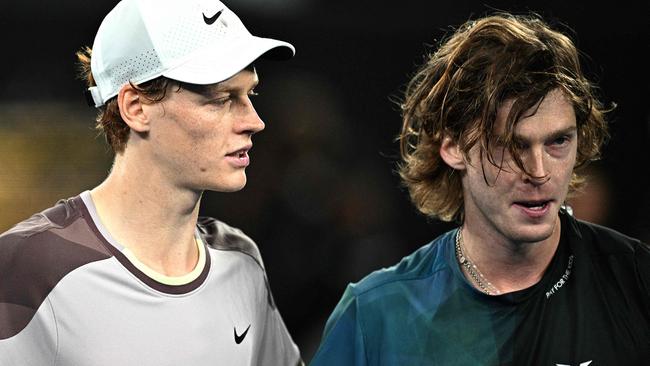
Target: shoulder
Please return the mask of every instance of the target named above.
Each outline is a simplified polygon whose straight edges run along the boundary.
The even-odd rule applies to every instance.
[[[73,253],[86,252],[93,252],[104,258],[108,253],[86,222],[83,213],[83,202],[77,197],[58,201],[55,206],[49,208],[26,219],[0,235],[0,270],[16,269],[20,263],[26,267],[38,268],[47,263],[56,260],[59,267],[68,260],[76,261],[80,259]]]
[[[582,253],[588,257],[594,268],[593,272],[605,274],[601,281],[616,283],[618,287],[625,289],[619,296],[624,297],[631,297],[638,293],[644,303],[647,310],[650,305],[650,246],[646,243],[607,227],[579,220],[569,217],[569,222],[572,228],[570,241],[577,254]]]
[[[592,255],[617,256],[633,256],[638,252],[647,251],[648,245],[635,238],[631,237],[611,228],[570,217],[568,219],[571,225],[573,234],[577,237],[578,241],[586,244],[585,246],[591,251]]]
[[[71,271],[85,264],[110,257],[108,253],[86,224],[80,207],[81,201],[77,198],[60,201],[55,205],[19,223],[4,233],[0,235],[0,306],[0,339],[15,334],[23,328],[35,313],[51,290]],[[9,325],[3,322],[8,319]]]
[[[197,224],[198,229],[202,237],[210,248],[217,250],[228,251],[236,251],[252,257],[263,269],[264,267],[259,249],[254,241],[241,230],[211,217],[199,217]]]
[[[449,254],[448,249],[452,244],[456,229],[444,234],[405,257],[393,266],[372,272],[357,283],[353,283],[347,286],[339,302],[328,319],[323,334],[323,339],[314,359],[316,364],[331,364],[335,363],[352,364],[366,364],[366,349],[374,349],[382,342],[378,338],[385,329],[398,329],[400,324],[404,324],[404,319],[413,319],[414,309],[421,309],[419,301],[414,304],[413,299],[420,297],[425,290],[428,296],[433,295],[434,284],[428,281],[438,277],[442,273],[450,273],[447,259]],[[443,277],[444,282],[452,282]]]
[[[402,288],[412,282],[428,278],[434,275],[441,270],[448,268],[448,266],[445,256],[447,252],[446,247],[448,247],[456,230],[452,230],[439,236],[431,242],[421,247],[409,255],[403,258],[395,265],[372,272],[357,283],[352,283],[349,287],[352,296],[361,296],[385,291],[394,286]]]
[[[609,268],[616,274],[626,274],[635,278],[647,288],[646,293],[650,294],[650,246],[646,243],[610,228],[568,217],[568,221],[571,226],[571,241],[575,243],[572,245],[592,259],[593,263],[597,263],[603,267]]]
[[[4,241],[28,238],[53,228],[61,228],[66,226],[78,217],[80,213],[72,199],[58,201],[56,205],[36,214],[25,220],[17,224],[3,234],[0,234],[0,240]]]
[[[239,229],[211,217],[200,217],[197,221],[197,227],[201,236],[209,248],[219,251],[234,251],[253,259],[256,265],[253,265],[255,271],[259,271],[263,280],[266,291],[267,301],[271,309],[275,309],[276,307],[273,297],[260,252],[254,241]]]

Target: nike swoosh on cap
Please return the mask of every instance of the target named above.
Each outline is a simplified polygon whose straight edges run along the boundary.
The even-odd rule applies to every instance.
[[[206,17],[206,16],[203,12],[202,16],[203,15],[204,22],[208,25],[212,25],[220,16],[223,10],[221,10],[211,17]]]

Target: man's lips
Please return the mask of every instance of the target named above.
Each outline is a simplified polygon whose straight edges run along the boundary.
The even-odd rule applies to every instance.
[[[513,204],[516,205],[521,206],[532,209],[540,209],[552,202],[552,200],[550,199],[538,199],[536,200],[528,200],[514,201]]]
[[[554,201],[550,199],[538,199],[536,200],[527,200],[517,201],[513,202],[513,205],[526,215],[531,218],[538,218],[543,216],[550,211],[550,204]]]
[[[247,154],[250,149],[252,148],[252,144],[250,144],[231,152],[226,154],[226,156],[233,157],[241,157]]]
[[[236,168],[243,168],[247,167],[250,163],[250,158],[247,152],[253,147],[249,144],[241,148],[225,155],[230,164]]]

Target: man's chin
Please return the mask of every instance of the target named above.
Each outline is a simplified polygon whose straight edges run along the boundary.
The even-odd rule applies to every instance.
[[[245,183],[240,185],[224,186],[215,187],[211,189],[207,189],[209,190],[217,192],[226,193],[232,193],[237,192],[241,190],[245,187]]]
[[[524,227],[516,233],[515,232],[512,239],[516,242],[527,243],[537,243],[545,241],[549,239],[553,234],[555,230],[556,223],[554,221],[553,223],[534,225],[531,227]]]
[[[204,190],[226,193],[231,193],[236,192],[242,190],[245,186],[247,182],[246,178],[244,175],[241,179],[233,180],[225,182],[222,181],[217,183],[213,182],[206,184]]]

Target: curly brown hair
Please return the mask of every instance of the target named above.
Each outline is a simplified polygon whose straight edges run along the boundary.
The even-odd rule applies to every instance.
[[[113,97],[102,106],[98,108],[95,128],[105,135],[106,141],[111,147],[114,153],[120,153],[124,151],[130,134],[130,128],[124,121],[121,116],[117,102],[117,97]],[[150,81],[137,85],[131,84],[132,87],[149,102],[153,103],[162,101],[165,97],[169,88],[174,86],[180,87],[179,83],[171,79],[163,77],[159,77]],[[89,47],[84,47],[76,53],[78,64],[79,78],[85,81],[89,88],[96,85],[91,69],[91,63],[92,49]]]
[[[429,56],[407,85],[402,107],[403,125],[399,138],[402,161],[399,167],[399,173],[415,205],[423,214],[446,221],[463,220],[463,194],[460,174],[456,174],[441,158],[439,152],[443,139],[448,137],[458,144],[466,160],[470,149],[478,144],[480,153],[492,164],[501,168],[490,153],[496,143],[508,150],[521,170],[527,172],[513,138],[515,126],[528,110],[535,107],[551,91],[559,88],[573,105],[576,116],[578,136],[577,157],[569,192],[574,193],[583,182],[576,169],[599,157],[601,148],[608,135],[604,114],[608,112],[597,97],[595,85],[586,79],[581,69],[578,51],[569,37],[553,29],[536,14],[516,15],[505,13],[496,13],[477,20],[467,22],[460,27]],[[500,136],[492,135],[497,111],[506,100],[513,100],[512,108],[507,118],[505,132]]]

